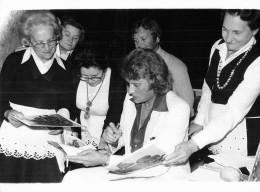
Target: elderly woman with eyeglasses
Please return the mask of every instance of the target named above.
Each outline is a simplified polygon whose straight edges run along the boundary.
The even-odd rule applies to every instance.
[[[126,85],[124,81],[116,71],[112,71],[110,67],[108,67],[108,63],[106,59],[98,53],[92,50],[84,49],[80,50],[76,56],[76,61],[80,67],[79,68],[79,74],[78,78],[73,81],[75,107],[71,115],[72,120],[76,118],[82,125],[86,125],[82,129],[79,137],[85,141],[89,141],[89,138],[97,146],[99,143],[101,135],[104,129],[108,126],[110,122],[117,124],[120,120],[120,118],[123,106],[123,102],[126,94]]]
[[[51,114],[57,113],[69,117],[69,113],[68,109],[70,102],[69,90],[71,89],[68,78],[67,72],[60,58],[55,54],[58,37],[60,34],[60,27],[58,21],[54,15],[48,11],[27,11],[21,16],[18,27],[22,44],[28,46],[27,49],[12,53],[8,56],[3,65],[0,77],[0,121],[1,125],[0,134],[0,182],[16,183],[25,182],[35,182],[39,183],[52,182],[60,182],[62,178],[62,172],[64,168],[64,164],[58,151],[48,144],[48,140],[59,142],[61,141],[61,135],[56,131],[51,131],[47,128],[42,128],[29,127],[17,120],[17,117],[22,118],[26,116],[36,115]]]

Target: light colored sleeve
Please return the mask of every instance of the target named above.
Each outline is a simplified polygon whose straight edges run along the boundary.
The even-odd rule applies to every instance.
[[[160,131],[156,145],[163,150],[168,154],[172,153],[174,150],[176,145],[182,142],[187,139],[187,133],[189,121],[190,111],[190,109],[187,103],[182,100],[180,101],[182,102],[177,102],[173,104],[174,108],[170,109],[169,113],[163,122],[164,122]]]
[[[260,57],[258,57],[247,69],[244,75],[244,80],[242,81],[229,99],[225,109],[223,113],[214,119],[208,124],[206,129],[204,129],[193,137],[193,139],[200,148],[201,148],[211,143],[217,142],[221,139],[240,122],[242,121],[245,116],[249,111],[260,93]]]
[[[187,68],[185,64],[181,61],[179,60],[175,60],[177,61],[170,61],[173,62],[179,62],[179,65],[171,65],[170,64],[169,69],[172,74],[173,80],[173,89],[176,93],[176,94],[187,102],[191,110],[193,107],[194,99],[194,95],[190,80]]]
[[[194,124],[195,123],[199,125],[201,125],[203,126],[206,115],[207,115],[209,106],[211,102],[211,91],[204,79],[204,81],[202,89],[202,95],[200,101],[198,105],[198,112],[194,120]]]

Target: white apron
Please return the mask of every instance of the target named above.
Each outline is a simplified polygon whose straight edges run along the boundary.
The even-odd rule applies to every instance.
[[[30,128],[25,125],[21,126],[22,127],[17,128],[13,126],[8,122],[4,120],[1,126],[0,131],[0,153],[4,153],[7,156],[12,156],[18,158],[22,157],[26,159],[32,159],[39,160],[47,158],[52,158],[56,156],[61,173],[64,171],[64,157],[62,153],[47,143],[47,141],[54,141],[60,143],[61,141],[61,135],[49,135],[50,129],[34,128]],[[10,105],[13,109],[23,113],[25,117],[26,116],[39,115],[51,114],[55,114],[56,112],[55,110],[41,109],[19,105],[10,102]]]
[[[214,144],[211,144],[209,148],[214,154],[223,153],[235,153],[239,154],[243,156],[247,156],[247,138],[246,123],[246,119],[244,118],[237,126],[226,135],[223,139],[218,142]],[[209,111],[208,115],[205,120],[205,126],[203,127],[207,127],[208,123],[212,119],[217,116],[223,113],[225,108],[225,105],[211,103],[210,108],[209,106]]]

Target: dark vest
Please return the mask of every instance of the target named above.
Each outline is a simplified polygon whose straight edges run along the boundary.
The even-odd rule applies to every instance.
[[[206,82],[208,85],[212,93],[211,97],[211,101],[216,104],[223,104],[223,105],[227,104],[229,97],[231,96],[238,86],[244,79],[244,74],[245,72],[252,62],[260,56],[260,46],[257,44],[255,44],[242,61],[236,69],[234,74],[227,86],[223,89],[218,89],[216,82],[218,66],[220,60],[219,51],[216,49],[213,54],[211,60],[210,66],[207,72],[206,78]],[[246,119],[247,125],[248,152],[248,155],[254,155],[256,151],[258,144],[260,140],[260,119],[259,118],[255,119]],[[243,53],[233,60],[227,65],[222,69],[219,80],[219,85],[222,86],[226,83],[232,71],[241,58],[243,57],[245,53]],[[260,116],[260,95],[256,100],[250,110],[245,117],[255,117]],[[223,39],[220,43],[223,43]]]

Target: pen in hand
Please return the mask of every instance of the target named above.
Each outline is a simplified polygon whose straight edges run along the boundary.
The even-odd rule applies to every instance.
[[[120,123],[118,123],[116,127],[116,129],[117,131],[120,127]]]
[[[113,130],[114,135],[120,135],[121,137],[122,133],[121,131],[119,131],[120,126],[119,122],[115,128],[117,128]]]

